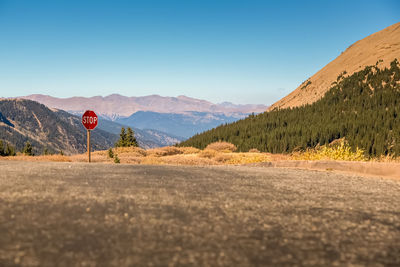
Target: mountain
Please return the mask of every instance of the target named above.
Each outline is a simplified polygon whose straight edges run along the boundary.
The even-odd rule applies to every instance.
[[[202,148],[215,141],[227,141],[236,145],[239,151],[247,151],[253,148],[270,153],[288,153],[327,144],[339,139],[344,139],[354,151],[358,148],[364,149],[366,155],[371,157],[388,156],[400,157],[400,65],[396,57],[400,59],[400,23],[372,35],[354,44],[340,56],[315,75],[303,85],[287,97],[272,106],[269,111],[256,115],[251,115],[245,119],[198,134],[180,144],[182,146],[191,146]],[[373,63],[361,69],[356,69],[368,62]]]
[[[145,149],[158,147],[169,146],[174,145],[186,139],[181,137],[171,135],[161,131],[149,129],[141,129],[121,123],[121,124],[116,122],[110,121],[100,116],[99,119],[99,123],[98,128],[110,133],[118,135],[121,132],[121,128],[124,127],[124,128],[131,127],[138,142],[140,147],[145,148]]]
[[[330,89],[333,82],[335,82],[338,76],[343,73],[350,75],[363,69],[367,66],[375,65],[378,61],[379,68],[389,67],[389,64],[396,58],[400,59],[400,22],[383,30],[373,34],[353,44],[334,60],[327,65],[311,77],[298,86],[299,87],[291,93],[271,106],[269,110],[301,106],[301,105],[313,103],[324,96],[325,93]]]
[[[147,111],[161,113],[183,114],[189,111],[218,113],[222,113],[229,116],[230,115],[239,113],[244,114],[264,112],[268,107],[264,105],[237,105],[227,102],[220,104],[214,104],[207,101],[184,96],[172,97],[163,97],[158,95],[154,95],[139,97],[130,97],[114,94],[104,97],[101,96],[89,97],[90,98],[82,97],[60,98],[44,95],[37,94],[33,95],[19,97],[36,101],[50,107],[65,110],[73,114],[81,114],[88,109],[95,110],[97,114],[111,120],[115,120],[121,117],[127,117],[138,111]]]
[[[81,153],[86,151],[86,131],[81,123],[81,118],[78,117],[61,110],[52,110],[44,105],[33,101],[22,99],[0,99],[0,139],[16,146],[17,150],[21,150],[24,146],[27,140],[33,145],[36,154],[42,153],[45,148],[52,152],[59,152],[60,150],[68,154]],[[109,133],[100,129],[95,129],[92,133],[92,146],[94,150],[102,149],[106,149],[114,145],[119,136]]]
[[[181,143],[180,146],[193,146],[199,148],[204,148],[210,143],[221,140],[230,142],[236,145],[239,151],[247,151],[252,148],[256,148],[261,151],[276,153],[287,153],[296,150],[303,150],[320,145],[328,144],[338,139],[345,139],[355,151],[357,147],[365,150],[365,155],[374,156],[400,156],[400,66],[397,60],[393,60],[388,68],[382,69],[375,65],[366,68],[347,77],[339,76],[336,82],[321,99],[312,104],[294,108],[275,110],[257,115],[251,115],[247,118],[227,125],[221,126],[193,137]]]
[[[150,128],[169,133],[170,134],[183,137],[182,140],[204,131],[211,129],[225,123],[229,123],[245,117],[245,114],[235,114],[228,116],[222,113],[198,112],[185,112],[184,114],[170,113],[162,113],[146,111],[139,111],[126,118],[117,119],[117,122],[142,129],[148,129]]]
[[[80,115],[87,109],[95,110],[99,117],[107,120],[111,120],[120,124],[127,125],[133,128],[139,137],[152,141],[145,144],[142,142],[145,147],[150,147],[172,145],[193,135],[215,127],[219,125],[232,122],[245,117],[250,114],[262,112],[266,110],[268,106],[262,105],[238,105],[228,102],[216,104],[207,101],[184,96],[172,97],[164,97],[155,95],[140,97],[128,97],[115,94],[104,97],[98,96],[87,98],[83,97],[57,98],[49,96],[36,94],[23,97],[22,98],[36,101],[50,107],[64,110],[76,115]]]
[[[0,99],[0,140],[4,140],[9,143],[16,146],[17,150],[21,150],[27,141],[33,144],[37,154],[42,153],[45,147],[52,152],[58,152],[61,150],[67,154],[80,153],[86,151],[86,131],[82,125],[80,116],[73,115],[64,111],[55,109],[50,109],[44,105],[33,101],[21,99]],[[109,121],[99,116],[99,122],[98,126],[92,133],[92,145],[94,150],[105,149],[113,146],[118,139],[122,127],[128,128],[128,126]],[[183,140],[183,138],[175,137],[159,131],[153,130],[144,130],[133,128],[140,147],[145,148],[150,148],[173,145]]]

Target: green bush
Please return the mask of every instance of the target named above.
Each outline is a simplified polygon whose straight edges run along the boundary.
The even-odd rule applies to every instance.
[[[120,162],[120,160],[117,154],[114,154],[114,163],[119,164]]]
[[[114,156],[114,154],[112,148],[109,148],[108,152],[108,156],[109,158],[113,158]]]
[[[33,149],[33,148],[29,141],[28,140],[25,144],[25,146],[22,152],[24,154],[28,156],[34,156]]]

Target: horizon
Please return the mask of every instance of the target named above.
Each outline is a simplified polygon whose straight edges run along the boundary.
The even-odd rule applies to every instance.
[[[108,2],[104,1],[87,1],[83,3],[71,1],[0,1],[0,28],[5,42],[0,42],[0,87],[4,98],[37,94],[49,95],[57,98],[108,96],[114,94],[130,97],[157,95],[164,97],[177,97],[181,95],[214,103],[259,104],[268,106],[290,93],[304,81],[337,57],[353,43],[398,22],[399,2],[390,0],[377,2],[371,1],[341,1],[333,3],[314,1],[271,3],[257,0],[244,3],[239,1],[153,1],[149,2],[129,1]]]

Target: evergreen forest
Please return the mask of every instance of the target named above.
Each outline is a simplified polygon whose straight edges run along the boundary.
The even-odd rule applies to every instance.
[[[231,142],[237,146],[239,151],[247,151],[254,148],[264,152],[279,153],[288,153],[327,144],[339,139],[344,139],[354,151],[357,147],[364,150],[367,156],[373,157],[390,155],[396,157],[400,156],[400,71],[398,59],[391,62],[390,67],[382,69],[378,67],[378,63],[374,66],[369,66],[347,77],[343,71],[332,85],[323,98],[314,103],[298,107],[271,111],[256,115],[252,115],[242,120],[230,124],[226,124],[197,135],[179,144],[179,146],[192,146],[202,149],[212,142],[221,141]]]

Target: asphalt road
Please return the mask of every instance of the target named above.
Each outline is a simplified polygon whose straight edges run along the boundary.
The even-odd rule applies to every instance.
[[[0,161],[0,266],[400,266],[400,180],[369,178],[324,172],[276,168],[236,167],[194,167],[118,165],[71,163],[11,162]]]

